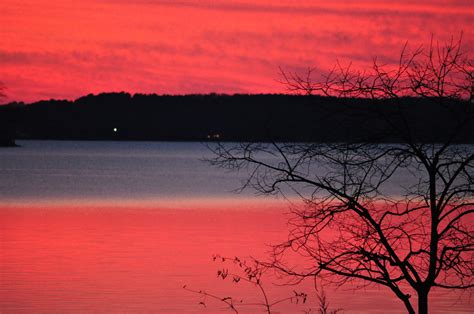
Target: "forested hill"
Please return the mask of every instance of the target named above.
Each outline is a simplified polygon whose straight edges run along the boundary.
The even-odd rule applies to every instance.
[[[441,102],[437,99],[406,98],[395,101],[375,101],[364,99],[346,99],[315,96],[269,95],[202,95],[166,96],[120,93],[105,93],[82,97],[74,101],[56,100],[42,101],[30,104],[12,103],[0,107],[0,129],[2,138],[33,139],[114,140],[167,140],[190,141],[220,140],[225,141],[314,141],[319,142],[342,141],[367,141],[394,142],[409,139],[420,142],[436,142],[443,141],[455,134],[454,141],[474,143],[474,110],[472,102]]]

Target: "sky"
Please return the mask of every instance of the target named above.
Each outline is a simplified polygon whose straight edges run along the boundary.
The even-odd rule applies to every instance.
[[[474,47],[474,2],[470,0],[363,0],[359,1],[261,0],[61,0],[1,0],[0,6],[0,81],[5,87],[6,98],[0,102],[21,101],[29,102],[48,99],[73,99],[91,93],[127,91],[133,93],[181,94],[202,93],[281,93],[287,90],[279,81],[279,67],[287,71],[301,71],[309,67],[315,67],[318,73],[324,73],[337,61],[345,64],[352,61],[357,68],[366,68],[375,56],[387,63],[394,62],[406,41],[413,48],[429,43],[432,36],[437,40],[444,42],[463,33],[463,48],[471,54]]]

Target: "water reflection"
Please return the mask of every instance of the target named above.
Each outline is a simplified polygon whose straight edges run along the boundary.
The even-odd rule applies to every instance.
[[[83,312],[113,313],[122,312],[132,313],[155,312],[164,313],[227,312],[223,305],[207,300],[207,309],[198,303],[203,299],[183,290],[184,284],[225,296],[231,295],[247,299],[255,297],[255,290],[240,288],[216,278],[217,265],[210,260],[213,254],[266,257],[267,244],[277,243],[287,239],[287,202],[257,198],[250,194],[235,195],[229,192],[239,186],[245,175],[235,176],[207,166],[201,160],[209,152],[200,143],[135,143],[26,141],[21,149],[5,149],[0,156],[0,313]],[[332,303],[350,313],[371,313],[404,312],[403,306],[385,290],[354,290],[350,286],[337,290],[327,288]],[[469,313],[471,302],[467,294],[453,293],[449,294],[433,291],[431,297],[433,312]],[[268,282],[270,298],[278,299],[292,293],[293,287],[277,287]],[[276,308],[283,313],[300,312],[314,304],[314,295],[304,307],[296,308],[289,303]],[[312,281],[301,287],[311,293]]]
[[[243,289],[217,279],[215,273],[220,266],[210,261],[213,254],[265,257],[266,243],[276,243],[286,238],[285,204],[270,203],[266,206],[249,202],[240,202],[239,210],[235,210],[236,203],[220,203],[207,209],[192,209],[192,202],[179,208],[167,209],[148,206],[116,207],[84,205],[70,206],[57,205],[2,206],[0,213],[1,268],[0,309],[3,313],[32,312],[101,312],[105,313],[128,312],[172,312],[176,313],[203,312],[203,307],[198,304],[201,300],[199,296],[188,293],[181,288],[184,284],[216,293],[223,296],[232,295],[248,299],[255,298],[256,292],[248,287]],[[380,312],[380,307],[389,304],[394,314],[404,310],[386,291],[377,290],[359,291],[339,290],[335,292],[329,289],[332,303],[355,312]],[[433,295],[433,308],[441,311],[469,312],[469,299],[457,300],[459,295]],[[267,287],[271,297],[275,299],[291,294],[292,287],[275,287],[269,283]],[[285,313],[307,308],[315,301],[313,297],[305,307],[297,308],[291,304],[284,304],[277,309]],[[226,312],[222,305],[208,300],[207,312]],[[311,283],[306,283],[306,289],[311,292]]]
[[[261,211],[228,211],[224,208],[207,210],[194,210],[182,207],[180,211],[145,207],[141,208],[79,207],[46,207],[35,206],[28,208],[1,208],[2,277],[0,309],[4,312],[26,311],[31,312],[51,311],[66,312],[78,311],[97,312],[130,312],[163,311],[178,312],[200,310],[195,305],[195,298],[181,289],[184,283],[191,283],[202,288],[213,287],[215,266],[210,262],[212,254],[261,254],[264,250],[262,239],[270,241],[280,237],[284,219],[267,220],[263,229],[261,223],[268,214]]]

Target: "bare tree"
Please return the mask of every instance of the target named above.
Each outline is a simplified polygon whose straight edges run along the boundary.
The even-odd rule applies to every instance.
[[[229,296],[222,297],[203,290],[194,290],[185,285],[182,287],[187,291],[198,294],[204,298],[198,303],[203,306],[207,307],[205,300],[212,299],[224,303],[229,310],[238,314],[241,307],[247,307],[251,306],[264,312],[270,314],[275,311],[273,309],[280,304],[288,302],[295,304],[306,304],[307,294],[301,292],[293,291],[291,295],[277,300],[271,300],[264,286],[263,281],[264,273],[269,269],[255,260],[248,262],[237,257],[231,258],[225,257],[218,255],[213,255],[213,261],[218,261],[222,263],[230,263],[237,272],[233,272],[227,267],[217,270],[217,277],[223,280],[231,280],[234,284],[245,283],[256,289],[261,298],[261,302],[245,302],[244,300]],[[321,311],[324,310],[324,314],[336,314],[337,311],[330,312],[328,309],[329,305],[324,292],[319,293]]]
[[[291,91],[303,94],[320,94],[344,98],[356,97],[371,100],[392,100],[394,105],[401,107],[408,98],[420,99],[446,108],[456,123],[443,130],[444,136],[435,143],[418,141],[412,123],[406,120],[403,110],[395,111],[396,117],[376,108],[377,117],[398,134],[399,142],[381,144],[366,142],[321,144],[317,143],[272,143],[218,144],[212,147],[215,154],[212,164],[229,169],[248,171],[248,179],[243,185],[264,194],[291,193],[303,201],[303,205],[293,207],[288,241],[275,246],[271,259],[266,265],[284,273],[296,283],[308,277],[319,277],[341,285],[351,281],[366,285],[386,286],[401,300],[409,313],[428,313],[428,295],[433,287],[445,289],[468,289],[473,287],[473,269],[474,157],[473,146],[457,143],[458,138],[473,121],[473,60],[463,51],[460,38],[443,45],[432,41],[427,49],[421,47],[409,53],[407,45],[402,49],[397,66],[382,65],[374,58],[372,68],[366,71],[354,71],[351,67],[338,64],[321,80],[314,80],[312,69],[304,75],[282,71],[282,80]],[[287,256],[297,254],[299,263]],[[417,294],[417,306],[412,294]]]

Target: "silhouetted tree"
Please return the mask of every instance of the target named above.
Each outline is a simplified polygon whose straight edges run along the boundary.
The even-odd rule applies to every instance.
[[[14,139],[14,128],[12,125],[12,115],[3,105],[0,109],[0,146],[16,146]],[[6,98],[5,92],[4,94],[5,86],[0,80],[0,106],[2,103],[2,99]]]
[[[187,291],[201,295],[204,299],[198,303],[206,308],[205,298],[213,299],[221,302],[225,304],[229,310],[235,313],[239,313],[240,308],[252,306],[266,313],[270,314],[274,312],[274,308],[280,304],[287,302],[295,304],[306,304],[307,294],[305,293],[294,291],[287,297],[276,300],[271,300],[264,286],[262,279],[267,268],[254,260],[248,262],[237,257],[231,258],[215,255],[212,261],[231,264],[231,270],[227,267],[222,268],[217,271],[217,277],[223,280],[227,280],[231,281],[235,284],[244,283],[256,289],[256,294],[260,296],[261,301],[247,302],[242,299],[229,296],[219,296],[203,290],[195,290],[185,285],[182,287]],[[324,292],[317,294],[320,298],[320,307],[325,310],[329,314],[336,314],[338,310],[329,312],[328,307],[329,306]]]
[[[302,94],[321,94],[340,98],[361,97],[367,101],[385,99],[392,100],[381,105],[394,107],[390,114],[374,105],[374,109],[366,114],[377,116],[398,135],[399,143],[376,144],[367,140],[342,143],[274,143],[216,144],[211,148],[215,154],[211,164],[225,168],[242,171],[247,170],[249,174],[243,188],[251,187],[264,194],[293,193],[303,201],[303,205],[293,207],[288,241],[275,246],[271,260],[265,264],[287,275],[297,283],[305,278],[318,276],[340,285],[353,281],[366,285],[386,286],[402,301],[409,313],[415,313],[416,303],[411,294],[417,294],[418,313],[428,313],[428,295],[434,287],[445,289],[468,289],[474,286],[472,278],[473,273],[474,153],[473,147],[456,143],[458,137],[473,121],[473,61],[461,49],[461,40],[453,40],[445,45],[433,42],[427,49],[421,47],[410,53],[405,45],[396,66],[382,65],[374,58],[372,69],[365,71],[355,71],[339,64],[321,80],[314,80],[312,70],[303,75],[282,71],[282,79],[290,91]],[[455,124],[433,126],[443,130],[433,142],[419,141],[414,130],[419,127],[415,121],[408,121],[404,114],[404,102],[408,97],[428,100],[445,111],[447,118],[454,119]],[[287,257],[297,253],[299,263]],[[454,109],[451,105],[454,101],[459,105]]]

